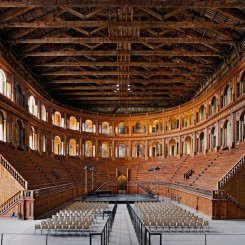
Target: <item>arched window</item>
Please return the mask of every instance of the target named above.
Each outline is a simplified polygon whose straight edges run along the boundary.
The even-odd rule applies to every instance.
[[[31,95],[29,98],[29,111],[31,114],[36,116],[37,112],[36,114],[36,107],[35,98]]]
[[[239,96],[245,94],[245,72],[242,77],[240,82],[238,84]]]
[[[185,139],[185,149],[184,147],[185,154],[189,154],[192,153],[192,146],[191,137],[189,136],[188,135]]]
[[[47,111],[45,106],[43,104],[41,107],[41,118],[43,121],[47,121]]]
[[[41,135],[41,147],[40,147],[42,152],[47,152],[47,140],[46,135],[47,134],[43,133]]]
[[[93,146],[91,141],[86,141],[85,148],[85,156],[88,157],[92,157],[93,155]]]
[[[136,133],[145,133],[146,132],[146,128],[144,124],[142,122],[138,122],[135,124],[134,133],[138,134]]]
[[[154,120],[156,121],[153,121],[152,128],[152,132],[158,132],[162,131],[162,125],[158,120]]]
[[[36,148],[36,143],[35,139],[36,139],[35,133],[35,129],[32,127],[30,127],[29,142],[29,147],[33,150],[37,149]]]
[[[210,141],[211,145],[211,149],[214,149],[216,146],[216,131],[215,126],[213,129],[212,127],[211,134],[211,143]]]
[[[61,126],[61,115],[57,110],[54,114],[54,118],[53,123],[54,125],[62,127]]]
[[[224,106],[228,105],[231,101],[231,97],[232,91],[230,86],[227,86],[224,93],[223,100],[223,104]]]
[[[212,116],[215,112],[216,114],[217,108],[217,101],[216,97],[213,97],[211,103],[211,114]]]
[[[16,132],[16,143],[18,147],[23,148],[25,143],[25,137],[24,139],[25,134],[24,130],[23,123],[19,118],[16,122],[15,128]]]
[[[6,121],[4,115],[2,111],[0,111],[0,141],[6,141]]]
[[[85,123],[85,130],[83,131],[88,132],[93,132],[93,124],[91,120],[86,120]]]
[[[154,142],[152,146],[152,151],[151,156],[153,157],[157,157],[162,155],[162,144],[161,144],[158,142]]]
[[[122,123],[119,123],[118,129],[118,133],[121,134],[126,134],[127,132],[126,124],[124,122],[120,122]]]
[[[231,127],[229,122],[228,120],[224,123],[223,132],[223,146],[228,146],[230,144],[231,140]]]
[[[103,142],[102,145],[102,158],[108,158],[109,156],[109,148],[108,143]]]
[[[191,118],[190,113],[186,113],[188,112],[184,113],[184,114],[182,118],[182,127],[186,127],[190,125],[191,123]]]
[[[125,158],[126,156],[126,146],[124,144],[120,144],[119,147],[119,153],[118,151],[119,155],[118,153],[119,158]]]
[[[199,152],[203,152],[205,150],[204,141],[205,139],[203,131],[200,135],[199,140],[200,140],[199,145]]]
[[[169,150],[170,156],[173,156],[177,154],[176,143],[177,142],[173,139],[171,139],[169,143]]]
[[[109,134],[110,132],[109,123],[107,122],[103,122],[102,125],[102,134]]]
[[[62,150],[61,140],[59,136],[55,136],[54,141],[54,154],[59,155],[61,154]]]
[[[4,74],[3,70],[0,69],[0,93],[6,96],[7,94],[7,86],[5,72]]]
[[[77,119],[75,117],[71,116],[69,120],[69,128],[73,130],[77,130],[77,126],[78,124]]]
[[[169,129],[173,130],[179,128],[179,120],[176,120],[178,119],[174,116],[170,118],[167,124],[167,129]]]
[[[72,156],[76,156],[77,152],[76,145],[76,140],[74,139],[70,139],[69,144],[69,155]]]
[[[203,104],[199,109],[199,121],[203,121],[205,118],[205,108]]]

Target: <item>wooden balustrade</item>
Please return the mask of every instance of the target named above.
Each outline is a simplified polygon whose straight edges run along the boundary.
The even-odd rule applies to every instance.
[[[218,181],[218,187],[220,188],[224,187],[227,182],[242,168],[245,164],[245,155],[243,155],[239,161],[228,171],[222,179]]]

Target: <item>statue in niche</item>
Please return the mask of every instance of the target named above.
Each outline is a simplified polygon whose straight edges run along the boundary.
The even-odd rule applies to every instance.
[[[137,145],[137,156],[140,157],[142,156],[142,146],[141,145]]]

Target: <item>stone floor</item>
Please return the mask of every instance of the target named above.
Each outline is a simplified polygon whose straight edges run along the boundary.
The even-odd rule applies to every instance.
[[[170,233],[166,232],[162,233],[162,245],[198,245],[202,244],[213,245],[245,245],[245,220],[209,220],[210,225],[210,229],[207,233],[201,232],[187,232],[183,233],[179,232],[172,232]],[[20,244],[29,245],[68,245],[89,245],[89,236],[79,236],[68,234],[54,234],[48,235],[45,233],[41,234],[40,231],[35,232],[34,227],[35,224],[40,223],[40,220],[28,221],[17,220],[13,219],[0,219],[0,245],[16,245]],[[111,233],[110,234],[110,238],[109,245],[139,245],[125,204],[118,204],[118,207]],[[151,240],[153,245],[157,245],[160,244],[159,237],[155,237],[153,236]],[[98,237],[93,237],[92,244],[96,245],[100,244],[100,238]],[[97,230],[103,229],[99,222],[97,224]],[[209,218],[197,212],[198,216],[208,219]],[[189,210],[195,212],[195,210]]]

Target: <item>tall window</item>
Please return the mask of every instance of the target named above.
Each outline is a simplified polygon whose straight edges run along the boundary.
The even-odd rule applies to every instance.
[[[217,108],[217,101],[216,97],[213,97],[211,103],[211,114],[212,116],[215,112],[216,114]]]
[[[86,141],[85,148],[85,156],[88,157],[92,157],[93,155],[93,146],[91,141]]]
[[[76,146],[76,140],[74,139],[70,139],[69,144],[69,155],[72,156],[76,156],[77,151]]]
[[[190,154],[192,152],[191,145],[191,137],[189,136],[187,136],[185,140],[185,154]]]
[[[223,104],[224,106],[228,105],[231,101],[231,92],[232,94],[231,87],[229,86],[227,86],[224,93],[223,100]]]
[[[23,94],[22,89],[18,84],[15,90],[15,102],[19,105],[23,107],[25,106],[24,98]]]
[[[6,141],[6,122],[4,118],[4,113],[3,115],[2,111],[0,111],[0,141]]]
[[[62,151],[62,149],[61,140],[59,136],[55,136],[54,141],[54,154],[60,155]]]
[[[109,123],[107,122],[103,122],[102,125],[102,134],[109,134],[110,132]]]
[[[203,104],[199,109],[199,121],[203,121],[205,118],[205,108]]]
[[[223,138],[223,146],[228,146],[230,144],[231,140],[231,127],[229,121],[227,121],[224,123]]]
[[[54,125],[59,126],[61,127],[62,123],[61,125],[61,115],[57,110],[54,114],[54,118],[53,123]]]
[[[88,132],[93,132],[93,124],[91,120],[86,120],[85,123],[85,130],[83,131]]]
[[[36,116],[37,115],[36,111],[36,107],[35,98],[32,96],[30,96],[29,99],[29,111],[31,114]]]
[[[29,147],[33,150],[37,149],[36,148],[36,138],[35,131],[33,127],[30,127],[29,142]]]
[[[200,146],[199,144],[200,148],[199,146],[199,152],[203,152],[205,150],[204,147],[204,141],[205,138],[204,135],[203,131],[200,135],[199,140],[200,138]]]
[[[15,128],[16,132],[16,140],[17,146],[23,148],[25,143],[25,133],[22,121],[18,119],[16,122]]]
[[[216,131],[215,126],[211,131],[211,143],[210,141],[211,145],[211,149],[214,149],[216,146]]]
[[[108,158],[109,156],[109,148],[108,143],[104,142],[102,144],[102,158]]]
[[[45,106],[43,104],[41,107],[41,118],[43,121],[47,121],[47,111]]]
[[[76,118],[72,116],[71,116],[69,120],[69,128],[73,130],[77,130],[78,128],[78,123]]]
[[[0,93],[4,95],[8,94],[7,93],[7,90],[6,77],[3,71],[0,69]]]
[[[119,158],[123,158],[126,157],[126,146],[124,144],[120,144],[119,147],[119,153],[118,151],[119,155],[118,153]]]

